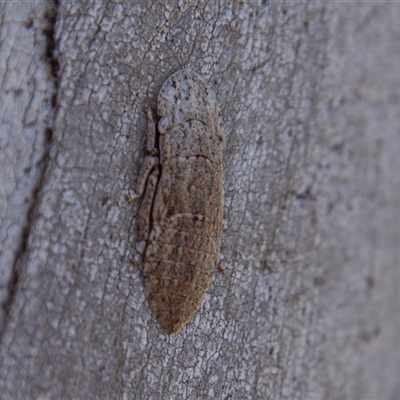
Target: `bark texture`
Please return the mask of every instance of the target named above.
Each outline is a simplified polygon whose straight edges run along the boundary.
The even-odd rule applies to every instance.
[[[1,128],[0,281],[1,320],[0,398],[5,399],[228,399],[400,399],[398,375],[400,368],[400,112],[400,5],[395,3],[251,2],[203,1],[59,2],[0,3]],[[145,106],[155,107],[159,88],[170,74],[187,66],[203,76],[217,95],[226,140],[224,150],[224,220],[221,251],[226,272],[216,271],[195,318],[181,331],[170,338],[162,333],[146,298],[140,267],[130,264],[138,241],[137,218],[139,203],[132,206],[125,197],[132,193],[145,152]]]

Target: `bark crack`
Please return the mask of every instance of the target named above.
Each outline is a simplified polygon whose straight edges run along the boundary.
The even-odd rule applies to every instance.
[[[26,216],[26,222],[21,231],[20,241],[12,262],[10,278],[7,283],[7,296],[2,304],[5,319],[0,332],[0,338],[3,334],[10,316],[10,311],[20,284],[23,271],[22,267],[26,259],[29,238],[32,227],[37,215],[37,209],[40,199],[48,163],[50,158],[49,155],[53,140],[53,126],[47,126],[43,132],[43,153],[36,165],[39,170],[39,175],[36,184],[33,188],[29,207]],[[54,117],[57,103],[58,75],[59,68],[58,57],[56,54],[55,29],[58,7],[58,0],[55,0],[44,13],[43,17],[47,24],[42,30],[45,42],[44,61],[50,65],[50,75],[49,79],[53,79],[53,91],[50,104],[53,109],[53,117],[50,124],[54,126]]]

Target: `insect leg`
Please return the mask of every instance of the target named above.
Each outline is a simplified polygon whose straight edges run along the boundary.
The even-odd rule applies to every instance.
[[[157,187],[159,176],[159,170],[155,169],[150,175],[147,180],[147,185],[146,189],[139,212],[138,217],[139,238],[140,240],[139,244],[137,248],[137,253],[134,259],[134,264],[136,264],[146,248],[146,244],[149,236],[151,223],[152,208]]]
[[[158,157],[152,156],[146,156],[146,157],[140,169],[137,181],[135,190],[135,194],[130,196],[128,200],[131,202],[135,201],[138,198],[143,195],[146,185],[146,184],[153,169],[158,167],[159,163]]]
[[[159,177],[159,170],[155,169],[148,178],[146,190],[145,194],[143,198],[138,217],[139,235],[141,240],[147,241],[149,235],[151,222],[152,208],[154,201],[155,194]]]
[[[156,141],[157,131],[154,119],[150,108],[148,108],[144,111],[146,111],[147,127],[147,136],[146,145],[147,151],[151,154],[155,156],[159,154],[159,152],[157,148],[156,147]]]

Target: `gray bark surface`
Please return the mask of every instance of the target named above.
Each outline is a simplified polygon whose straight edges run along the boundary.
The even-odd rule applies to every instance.
[[[49,141],[51,141],[54,112],[52,104],[55,91],[51,65],[48,61],[47,52],[53,25],[54,10],[44,3],[3,3],[0,6],[0,135],[0,240],[1,245],[0,256],[0,331],[3,330],[7,312],[15,285],[21,261],[25,252],[30,229],[30,223],[47,157]]]
[[[400,399],[400,268],[400,5],[395,3],[196,2],[74,2],[62,0],[57,3],[1,3],[0,50],[1,87],[0,98],[1,131],[0,283],[1,319],[0,399],[14,399],[392,399]],[[159,89],[168,75],[186,66],[201,74],[216,93],[226,139],[224,150],[224,220],[221,252],[226,272],[216,271],[194,319],[175,336],[164,335],[150,309],[141,277],[141,266],[131,265],[137,243],[137,214],[140,203],[130,204],[125,198],[132,193],[145,152],[145,106],[155,107]],[[58,81],[53,80],[59,62]],[[53,55],[53,27],[56,47]]]

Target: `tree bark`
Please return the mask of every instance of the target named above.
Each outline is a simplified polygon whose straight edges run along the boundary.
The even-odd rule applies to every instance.
[[[1,399],[209,399],[344,399],[400,399],[400,295],[400,173],[400,6],[394,3],[252,2],[203,1],[199,2],[75,2],[60,0],[56,3],[1,3],[0,50],[1,85],[0,102],[1,123],[0,294],[1,305],[0,392]],[[195,317],[177,335],[165,336],[151,311],[141,276],[141,265],[131,265],[138,239],[136,218],[140,203],[128,203],[145,153],[145,106],[155,109],[159,88],[170,74],[187,66],[202,75],[216,94],[224,129],[224,228],[221,250],[226,273],[216,271]]]

